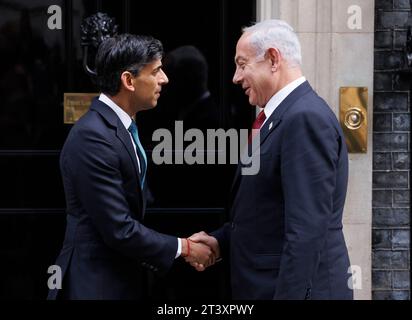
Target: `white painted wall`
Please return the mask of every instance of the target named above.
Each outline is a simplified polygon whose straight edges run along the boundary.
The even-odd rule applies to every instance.
[[[372,209],[372,127],[373,85],[374,29],[374,0],[257,0],[257,21],[273,18],[285,20],[294,28],[298,35],[302,45],[303,67],[304,74],[313,87],[328,103],[338,117],[339,111],[339,88],[343,86],[360,86],[368,88],[368,150],[366,154],[349,154],[349,185],[344,214],[344,232],[352,265],[360,266],[361,278],[356,278],[355,289],[355,299],[371,299],[371,253]],[[353,21],[353,10],[348,14],[348,9],[355,5],[355,9],[360,9],[361,29],[351,29],[359,20]],[[355,276],[360,276],[358,271]]]

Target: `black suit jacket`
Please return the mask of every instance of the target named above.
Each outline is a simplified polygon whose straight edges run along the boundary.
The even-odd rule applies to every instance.
[[[146,227],[142,224],[145,208],[145,197],[140,185],[140,179],[137,161],[129,133],[113,110],[96,98],[90,109],[72,128],[61,152],[60,163],[67,205],[67,227],[63,247],[56,263],[61,267],[63,276],[63,286],[61,290],[50,290],[48,298],[55,299],[58,294],[65,298],[74,299],[132,299],[143,298],[143,271],[147,269],[164,274],[171,266],[177,252],[177,238],[161,234]]]
[[[284,100],[267,120],[260,131],[260,148],[253,152],[260,158],[260,169],[256,175],[241,175],[241,165],[239,165],[234,184],[230,212],[231,221],[214,233],[222,247],[222,251],[230,256],[232,293],[234,299],[352,299],[352,291],[348,286],[349,272],[349,258],[342,230],[342,216],[347,187],[348,171],[348,157],[344,138],[340,127],[334,114],[324,101],[314,92],[308,83],[304,82]]]

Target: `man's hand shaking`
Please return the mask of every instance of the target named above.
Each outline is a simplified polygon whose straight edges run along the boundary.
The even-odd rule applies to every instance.
[[[189,243],[190,249],[190,254],[185,257],[185,261],[189,263],[198,271],[204,271],[208,267],[214,264],[220,259],[220,248],[217,239],[209,235],[206,232],[202,231],[191,235],[187,240],[191,242]]]

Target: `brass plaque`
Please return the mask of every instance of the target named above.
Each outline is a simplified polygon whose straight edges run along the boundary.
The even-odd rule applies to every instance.
[[[73,124],[82,116],[86,113],[89,108],[94,97],[98,96],[98,93],[64,93],[64,124]]]
[[[368,93],[368,87],[340,87],[340,115],[339,113],[340,123],[344,133],[347,146],[350,153],[367,153],[367,115]]]

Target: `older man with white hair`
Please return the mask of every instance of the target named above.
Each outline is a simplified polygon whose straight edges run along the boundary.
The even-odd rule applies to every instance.
[[[344,137],[334,114],[326,102],[315,93],[301,73],[301,50],[298,37],[287,23],[279,20],[267,20],[244,29],[236,47],[234,83],[242,86],[251,104],[261,109],[252,127],[260,133],[260,144],[260,170],[256,175],[244,176],[238,171],[233,184],[229,217],[230,221],[209,236],[204,232],[194,234],[190,239],[208,243],[219,256],[230,259],[232,294],[234,299],[353,299],[353,292],[349,284],[350,276],[348,270],[350,263],[342,229],[342,217],[347,188],[348,172],[348,158]],[[200,271],[203,266],[192,263]]]

